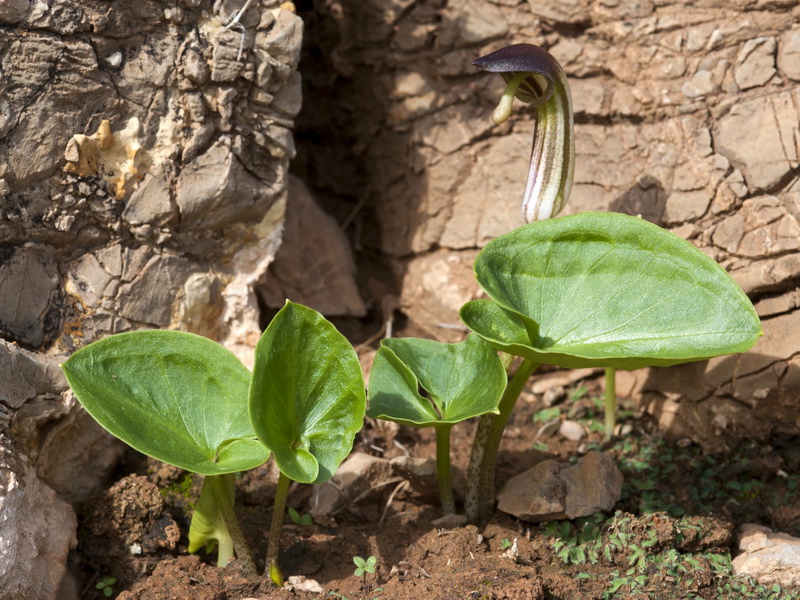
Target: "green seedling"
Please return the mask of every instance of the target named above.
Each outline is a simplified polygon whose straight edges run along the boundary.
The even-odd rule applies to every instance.
[[[319,484],[331,478],[342,461],[351,451],[356,433],[362,428],[366,404],[365,390],[360,363],[350,343],[319,313],[303,306],[287,302],[271,322],[256,345],[255,366],[249,393],[250,420],[258,438],[272,453],[280,471],[272,518],[266,564],[266,570],[273,582],[280,586],[283,580],[278,561],[280,535],[290,481]]]
[[[505,369],[493,348],[478,336],[470,335],[466,341],[456,344],[448,344],[416,338],[391,338],[383,341],[372,366],[369,385],[369,403],[368,416],[392,421],[414,427],[434,427],[436,434],[437,475],[444,514],[453,514],[455,510],[451,479],[450,450],[450,431],[455,424],[467,419],[489,413],[498,414],[497,405],[506,383]]]
[[[316,311],[287,301],[257,343],[252,377],[240,360],[223,347],[201,336],[173,331],[140,331],[111,336],[76,352],[63,366],[68,382],[85,409],[107,430],[142,453],[205,477],[189,530],[189,552],[218,545],[218,565],[225,566],[235,552],[246,574],[255,575],[255,564],[234,511],[234,474],[263,464],[272,452],[281,472],[275,499],[266,570],[273,581],[282,586],[282,576],[277,564],[280,532],[290,480],[318,484],[330,478],[350,449],[363,420],[366,401],[360,365],[352,347],[340,333]]]
[[[512,542],[507,538],[503,538],[500,543],[500,548],[501,550],[505,550],[511,547],[512,546]]]
[[[311,515],[307,513],[301,515],[298,511],[289,506],[287,511],[293,523],[302,526],[308,526],[312,524],[313,520]]]
[[[362,589],[364,594],[367,594],[369,590],[367,582],[367,573],[371,574],[375,574],[375,570],[377,563],[377,558],[371,554],[366,560],[359,556],[354,556],[353,561],[357,568],[355,569],[354,574],[357,577],[362,577]]]
[[[759,320],[747,296],[718,264],[685,240],[641,219],[615,213],[586,213],[550,220],[567,202],[574,168],[574,150],[569,86],[560,65],[545,51],[527,44],[508,47],[475,61],[480,68],[502,74],[509,84],[495,115],[507,116],[514,96],[535,104],[537,125],[522,211],[530,223],[492,241],[479,253],[474,265],[475,278],[491,299],[467,302],[460,311],[462,321],[499,351],[524,358],[499,403],[500,414],[481,417],[473,445],[468,474],[466,508],[470,520],[480,522],[488,518],[494,502],[494,464],[502,433],[515,402],[530,375],[542,362],[568,368],[599,367],[610,369],[634,369],[650,366],[668,366],[749,350],[762,333]]]
[[[96,589],[101,591],[105,597],[110,598],[114,593],[113,586],[116,584],[117,580],[116,578],[108,576],[104,576],[95,586]]]
[[[245,572],[254,576],[255,564],[234,511],[234,473],[261,466],[270,454],[257,439],[248,417],[246,400],[250,383],[250,373],[237,357],[218,344],[197,335],[172,331],[138,331],[115,335],[93,343],[73,354],[62,366],[70,386],[85,409],[102,427],[140,452],[167,463],[205,476],[189,531],[189,551],[194,552],[205,546],[209,551],[218,544],[218,565],[225,566],[235,552]]]

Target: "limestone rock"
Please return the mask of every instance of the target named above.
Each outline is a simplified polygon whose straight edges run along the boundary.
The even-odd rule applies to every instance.
[[[9,437],[0,434],[0,600],[16,600],[20,598],[55,600],[61,596],[59,590],[66,571],[66,560],[69,549],[75,546],[77,521],[72,508],[57,496],[54,491],[39,480],[32,466],[23,455],[17,454],[9,443]]]
[[[761,37],[748,40],[742,48],[737,59],[737,64],[735,72],[735,81],[742,90],[763,85],[770,80],[775,73],[775,59],[776,41],[774,37]]]
[[[716,125],[717,150],[741,170],[751,191],[767,190],[773,188],[800,164],[797,147],[792,141],[798,134],[800,119],[800,92],[792,91],[741,102],[733,105],[729,113],[721,118]]]
[[[796,81],[800,81],[800,29],[793,29],[784,33],[780,40],[777,58],[778,67],[785,76]]]
[[[30,8],[30,0],[8,0],[0,4],[0,23],[7,24],[15,24],[24,20],[27,15]]]
[[[776,583],[786,589],[797,588],[800,584],[800,539],[787,534],[774,532],[767,527],[755,524],[745,524],[740,527],[738,545],[739,554],[731,561],[735,575],[754,577],[761,585],[770,586]]]
[[[306,186],[298,178],[290,177],[288,201],[283,236],[284,241],[271,266],[266,282],[256,289],[265,300],[267,305],[276,308],[282,307],[286,299],[306,305],[328,316],[365,316],[366,306],[361,298],[355,276],[355,266],[348,241],[336,222],[320,208]]]
[[[58,297],[58,275],[54,254],[51,247],[37,244],[28,244],[15,248],[6,247],[0,251],[0,280],[3,284],[0,288],[0,335],[12,340],[35,347],[42,345],[49,328],[54,327],[55,313]]]
[[[566,439],[572,441],[579,441],[585,437],[586,433],[582,425],[576,421],[566,420],[560,424],[559,430],[559,434]]]
[[[610,511],[621,496],[623,476],[610,457],[598,451],[592,451],[580,458],[575,466],[552,459],[545,460],[532,468],[510,479],[498,494],[498,508],[523,520],[533,522],[564,519],[590,515],[602,510]]]

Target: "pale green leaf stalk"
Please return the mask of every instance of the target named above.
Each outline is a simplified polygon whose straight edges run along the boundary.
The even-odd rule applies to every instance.
[[[573,180],[575,159],[574,124],[570,88],[565,73],[558,63],[545,49],[529,44],[514,44],[475,60],[472,64],[486,71],[500,73],[508,84],[492,117],[495,123],[503,123],[509,118],[514,98],[535,105],[536,119],[529,170],[522,205],[523,215],[527,222],[542,220],[556,216],[564,207],[568,200]]]
[[[243,572],[248,576],[256,576],[256,567],[242,529],[234,511],[234,474],[224,474],[205,477],[198,502],[197,502],[190,526],[188,552],[194,553],[205,547],[206,550],[211,550],[216,542],[218,546],[218,566],[224,567],[233,556],[234,550],[241,563]]]

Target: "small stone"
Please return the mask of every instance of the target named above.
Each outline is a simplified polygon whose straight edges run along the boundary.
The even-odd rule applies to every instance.
[[[607,511],[612,509],[621,496],[623,477],[611,457],[601,452],[593,450],[580,458],[575,466],[553,459],[548,459],[509,480],[498,495],[499,509],[526,521],[535,522],[587,516],[602,510]]]
[[[117,68],[121,66],[123,57],[121,51],[116,51],[105,58],[106,63],[113,68]]]
[[[755,524],[743,524],[739,531],[738,549],[741,553],[732,560],[733,572],[738,576],[747,575],[757,580],[760,584],[768,586],[777,584],[785,588],[795,588],[800,586],[800,539],[784,533],[776,533],[767,527]]]
[[[544,393],[541,401],[545,407],[551,407],[564,401],[567,396],[565,388],[562,386],[555,386],[547,389]]]
[[[315,580],[300,575],[288,577],[283,587],[291,591],[297,591],[320,594],[324,593],[324,588]]]
[[[559,434],[568,440],[573,441],[579,441],[585,437],[586,433],[582,425],[576,421],[566,420],[559,426]]]

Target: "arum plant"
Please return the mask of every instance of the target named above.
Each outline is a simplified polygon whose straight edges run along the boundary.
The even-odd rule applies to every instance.
[[[355,435],[362,427],[366,404],[365,390],[360,363],[350,343],[319,312],[288,301],[273,319],[256,345],[254,371],[249,391],[249,414],[255,433],[266,448],[271,451],[280,470],[272,517],[265,571],[278,586],[283,585],[283,578],[278,562],[280,536],[290,481],[319,484],[331,478],[342,461],[352,449]]]
[[[455,513],[450,460],[450,430],[456,423],[487,413],[498,414],[497,405],[506,384],[505,369],[493,347],[476,335],[470,335],[466,341],[456,344],[448,344],[416,338],[391,338],[383,340],[374,361],[370,374],[368,416],[392,421],[412,427],[434,427],[436,434],[436,457],[440,496],[444,514]]]
[[[484,519],[494,502],[493,470],[498,441],[522,384],[539,364],[548,363],[567,368],[600,367],[619,369],[636,369],[648,366],[668,366],[749,350],[762,334],[760,322],[749,299],[722,267],[687,241],[641,219],[616,213],[586,213],[531,223],[493,240],[478,254],[474,266],[475,277],[491,299],[467,302],[459,313],[465,324],[497,349],[524,359],[499,405],[500,413],[491,427],[490,443],[482,457],[470,518]]]
[[[614,370],[678,364],[748,350],[761,334],[760,322],[749,300],[727,273],[714,261],[682,239],[638,218],[612,213],[588,213],[554,219],[568,199],[574,171],[573,121],[569,86],[562,68],[545,50],[525,43],[504,48],[473,62],[481,69],[501,73],[508,85],[492,118],[499,123],[508,118],[514,97],[535,104],[537,121],[522,211],[529,224],[489,243],[479,254],[474,265],[475,277],[491,299],[468,302],[460,311],[466,325],[500,351],[524,358],[501,398],[498,415],[482,416],[475,435],[468,473],[466,507],[468,517],[474,522],[486,520],[494,502],[494,465],[503,430],[524,384],[539,364],[548,363],[568,368],[606,367],[606,432],[613,433],[615,405]]]
[[[115,335],[93,343],[73,354],[62,366],[70,386],[85,409],[105,429],[140,452],[167,463],[205,476],[189,531],[189,552],[218,545],[218,566],[225,566],[235,553],[248,576],[257,574],[253,558],[234,510],[234,473],[261,466],[269,457],[269,452],[258,440],[248,417],[246,400],[250,383],[250,373],[237,357],[218,344],[196,335],[172,331],[138,331]]]
[[[189,552],[218,545],[218,565],[225,566],[235,552],[246,575],[256,575],[255,564],[234,510],[234,474],[263,464],[273,452],[280,474],[273,511],[265,576],[282,586],[282,577],[277,561],[282,522],[290,480],[318,484],[330,478],[352,447],[355,433],[361,428],[366,402],[363,378],[356,354],[344,337],[316,311],[289,302],[279,311],[257,343],[253,375],[231,352],[204,337],[173,331],[142,331],[120,334],[95,342],[73,354],[62,366],[69,383],[84,408],[110,433],[147,455],[205,477],[189,530]]]

